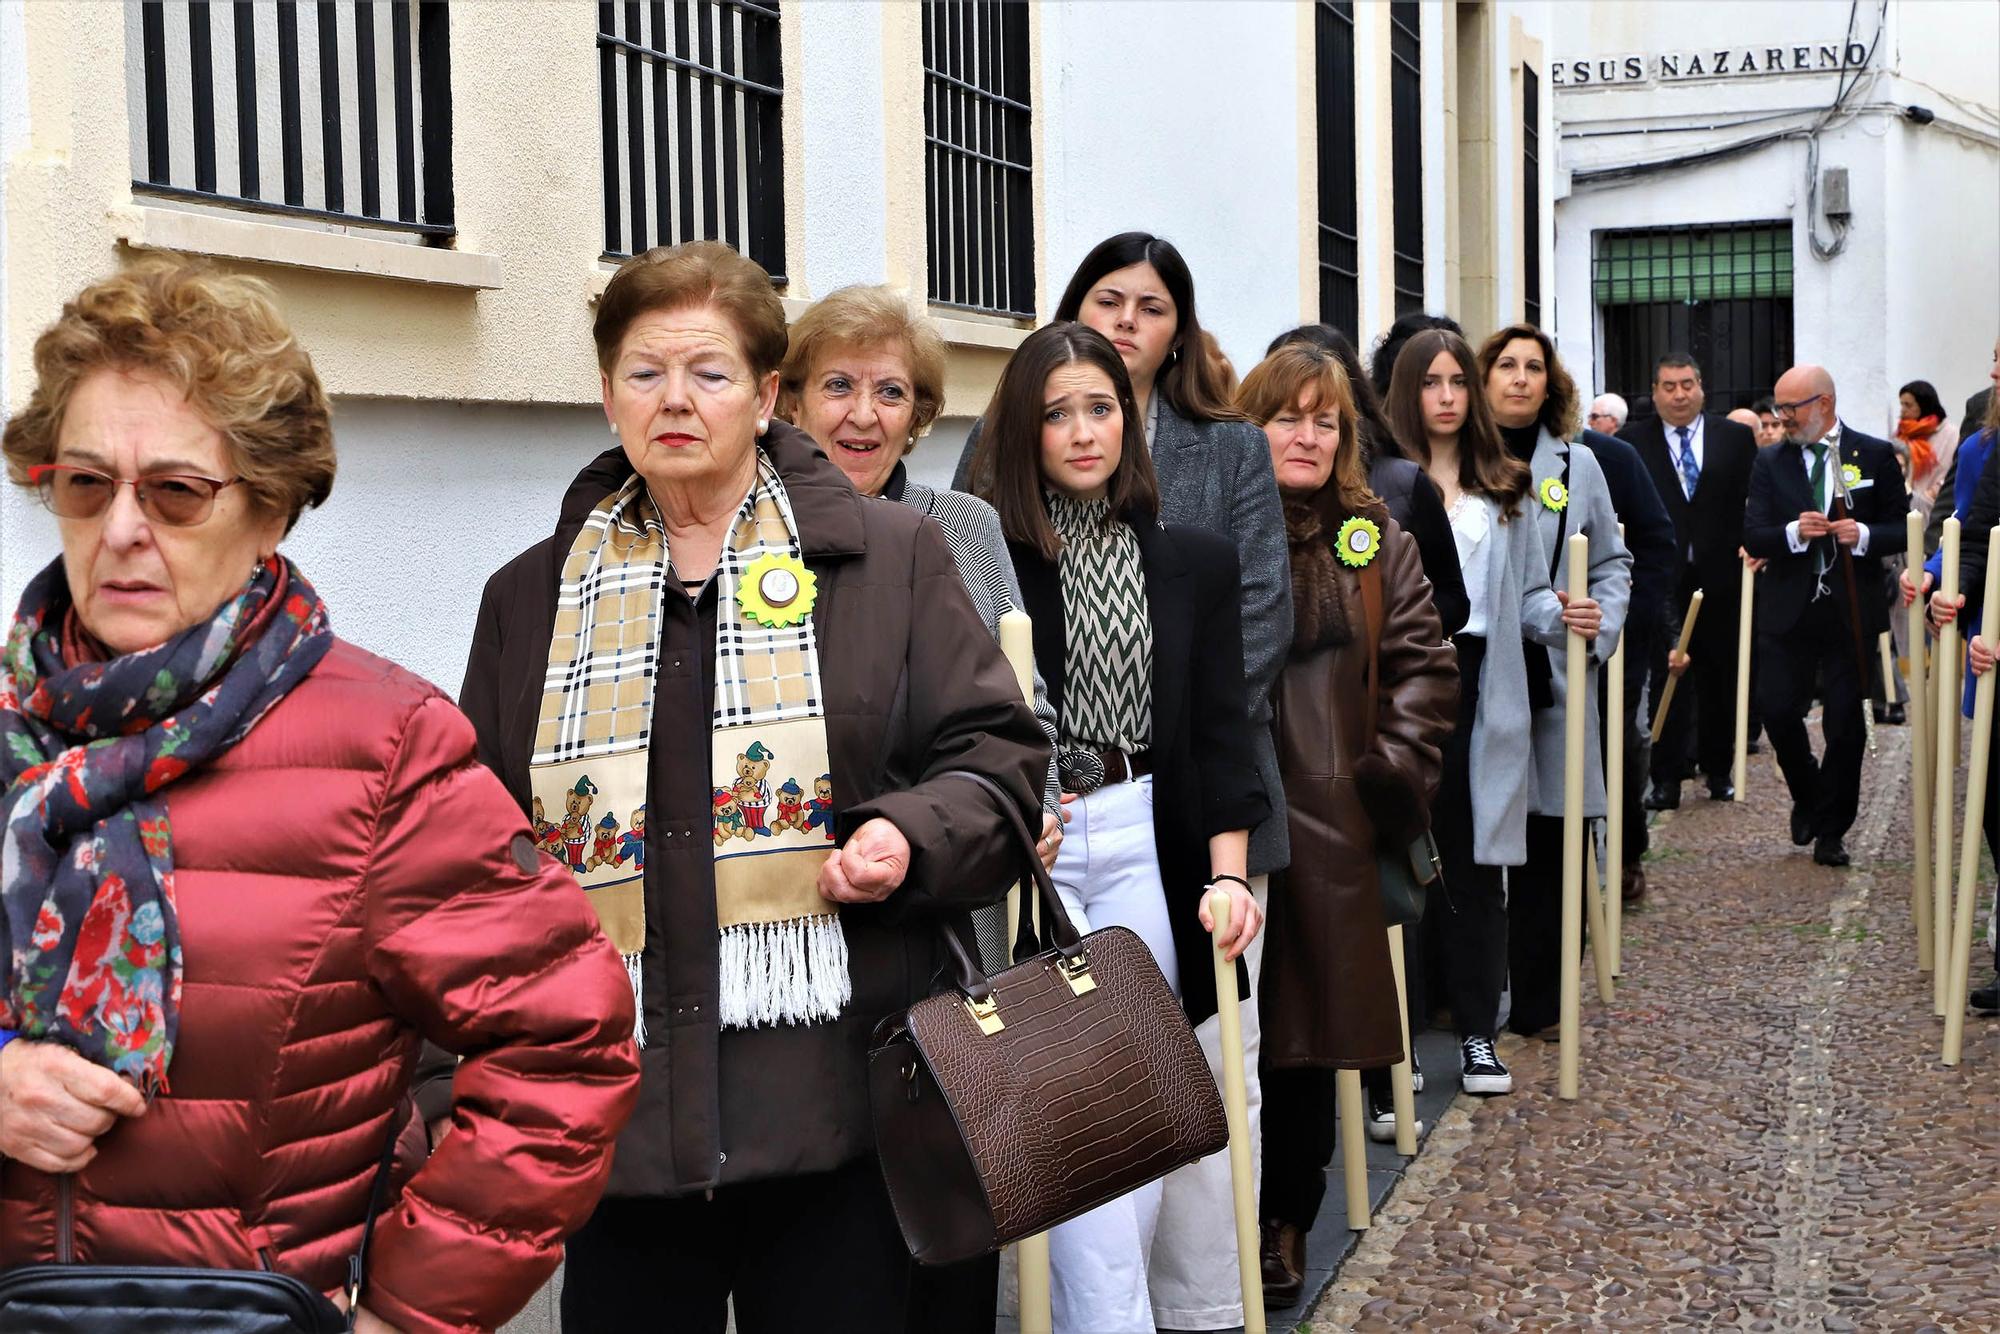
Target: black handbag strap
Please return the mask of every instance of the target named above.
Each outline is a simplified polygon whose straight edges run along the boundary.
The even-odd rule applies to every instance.
[[[371,1186],[370,1195],[362,1233],[355,1253],[350,1256],[347,1289],[348,1302],[347,1327],[351,1332],[355,1327],[365,1280],[367,1257],[376,1221],[385,1203],[394,1163],[395,1151],[403,1126],[402,1118],[392,1113],[389,1130]]]
[[[1036,852],[1035,839],[1012,797],[997,783],[985,775],[968,770],[948,770],[936,776],[971,780],[989,793],[1021,851],[1036,893],[1021,895],[1015,945],[1016,962],[1038,951],[1033,901],[1039,898],[1049,944],[1073,964],[1080,962],[1084,953],[1080,938],[1056,892],[1052,878]],[[948,923],[940,928],[954,963],[957,987],[973,1000],[984,1001],[991,997],[990,980]]]

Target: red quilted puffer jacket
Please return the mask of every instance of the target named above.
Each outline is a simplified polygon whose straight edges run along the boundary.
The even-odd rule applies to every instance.
[[[632,993],[623,967],[570,874],[530,845],[520,809],[474,755],[473,729],[448,699],[415,676],[342,642],[233,749],[168,788],[186,981],[170,1088],[143,1117],[113,1126],[82,1173],[58,1180],[11,1161],[0,1166],[0,1259],[281,1269],[331,1293],[342,1285],[389,1128],[411,1116],[406,1087],[422,1037],[459,1054],[450,1133],[379,1218],[370,1254],[365,1306],[404,1331],[492,1330],[518,1310],[558,1265],[563,1240],[595,1207],[638,1088]]]

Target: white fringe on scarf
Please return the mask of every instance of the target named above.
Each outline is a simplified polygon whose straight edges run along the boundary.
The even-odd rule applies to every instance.
[[[848,951],[838,914],[822,914],[783,921],[730,926],[720,933],[720,1023],[725,1029],[822,1022],[837,1018],[852,995]]]
[[[643,1048],[647,1040],[644,1011],[642,953],[631,953],[622,956],[634,997],[635,1011],[634,1039],[637,1046]]]

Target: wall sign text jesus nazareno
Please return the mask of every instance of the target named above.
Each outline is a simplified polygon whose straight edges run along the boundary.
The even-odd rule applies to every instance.
[[[1860,43],[1829,42],[1799,45],[1694,49],[1656,53],[1632,53],[1562,61],[1553,63],[1549,77],[1557,89],[1576,90],[1764,75],[1826,73],[1862,69],[1868,61],[1868,49]]]

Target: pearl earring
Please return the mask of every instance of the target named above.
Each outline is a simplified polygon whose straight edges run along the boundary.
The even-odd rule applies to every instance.
[[[609,434],[615,439],[618,435],[618,429],[613,423],[608,426]]]
[[[761,435],[767,432],[769,424],[768,419],[759,417],[757,424],[758,434]]]

